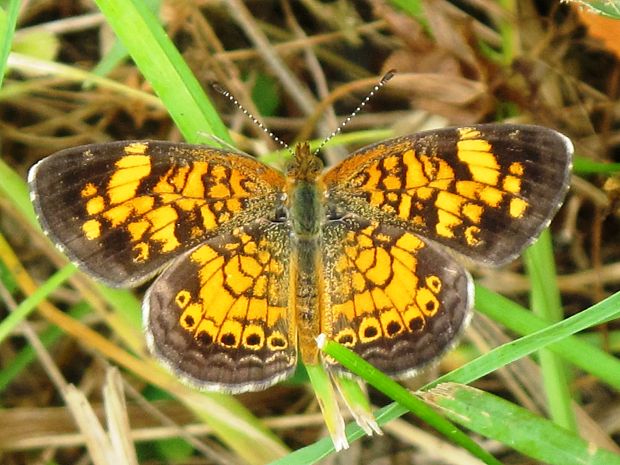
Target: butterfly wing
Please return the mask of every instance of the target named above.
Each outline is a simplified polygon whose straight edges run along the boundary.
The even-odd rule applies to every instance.
[[[280,173],[247,156],[207,147],[163,142],[142,141],[96,144],[63,150],[40,161],[29,172],[29,182],[35,210],[45,231],[67,256],[92,275],[111,286],[134,286],[146,280],[158,271],[173,257],[191,249],[206,239],[261,217],[272,217],[284,190],[284,178]]]
[[[335,216],[342,215],[346,207],[368,218],[376,218],[450,247],[464,255],[489,265],[499,265],[514,259],[547,225],[561,204],[568,188],[573,146],[566,137],[553,130],[536,126],[491,124],[460,128],[450,128],[428,131],[379,143],[359,150],[324,175],[330,206]]]
[[[345,218],[326,223],[323,228],[323,259],[325,274],[325,308],[321,329],[327,336],[348,347],[379,369],[394,377],[411,376],[420,368],[438,358],[451,347],[468,322],[473,299],[473,286],[467,271],[438,246],[400,228],[367,221],[349,215]]]
[[[291,374],[296,364],[296,333],[294,316],[288,307],[289,289],[290,228],[284,223],[275,223],[265,220],[259,220],[212,238],[175,261],[154,283],[147,293],[143,303],[143,318],[148,343],[152,352],[178,376],[196,386],[206,389],[228,392],[238,392],[264,389]]]

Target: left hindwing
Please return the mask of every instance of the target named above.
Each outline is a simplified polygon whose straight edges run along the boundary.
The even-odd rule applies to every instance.
[[[206,389],[228,392],[238,392],[264,389],[291,374],[295,367],[297,348],[295,319],[289,304],[290,269],[290,228],[284,223],[275,223],[265,220],[257,221],[211,238],[174,262],[154,283],[148,291],[143,302],[143,319],[149,347],[178,376],[196,386]]]
[[[531,243],[550,220],[561,204],[569,185],[569,174],[572,156],[572,145],[566,137],[555,131],[537,126],[493,124],[433,130],[382,142],[360,149],[323,176],[331,209],[342,212],[348,208],[363,216],[397,226],[448,246],[466,256],[491,265],[499,265],[516,258],[523,248]]]

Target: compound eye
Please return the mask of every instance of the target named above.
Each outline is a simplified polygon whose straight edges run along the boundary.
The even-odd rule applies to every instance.
[[[327,221],[336,221],[340,220],[344,217],[346,213],[332,206],[329,206],[326,211],[326,217]]]
[[[283,223],[287,222],[289,217],[288,210],[283,206],[278,206],[276,210],[274,216],[271,221],[275,223]]]

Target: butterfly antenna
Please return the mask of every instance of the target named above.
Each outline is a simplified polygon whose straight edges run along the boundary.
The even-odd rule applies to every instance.
[[[384,85],[396,74],[396,70],[392,69],[385,73],[378,83],[374,86],[354,111],[341,123],[337,129],[324,139],[314,153],[318,153],[325,145],[330,140],[337,135],[342,132],[343,128],[355,117]]]
[[[273,140],[279,144],[290,152],[291,150],[289,146],[268,129],[252,114],[229,92],[217,82],[215,82],[210,85],[214,88],[213,89],[230,100],[237,108],[241,110],[243,114],[247,117]]]

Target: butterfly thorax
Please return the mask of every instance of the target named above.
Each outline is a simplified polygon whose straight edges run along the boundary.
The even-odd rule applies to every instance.
[[[321,221],[324,216],[324,210],[322,200],[323,194],[321,185],[316,181],[322,169],[322,163],[320,159],[310,152],[308,143],[297,144],[294,156],[287,169],[288,203],[289,214],[295,236],[299,238],[308,238],[318,235]]]
[[[321,299],[323,283],[320,247],[320,231],[325,213],[323,202],[323,188],[318,179],[323,166],[321,160],[311,152],[307,143],[297,145],[294,156],[287,170],[288,203],[289,217],[293,231],[292,238],[293,245],[291,283],[291,294],[297,318],[300,351],[304,363],[315,365],[318,361],[318,355],[314,339],[320,332],[320,317],[322,309]]]

